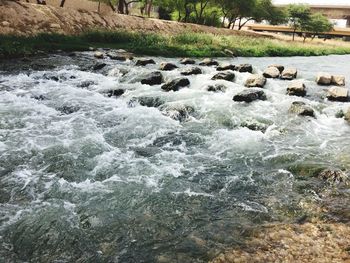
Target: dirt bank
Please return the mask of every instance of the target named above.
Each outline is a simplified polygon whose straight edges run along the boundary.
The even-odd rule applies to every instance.
[[[252,35],[260,35],[254,33],[233,31],[235,30],[222,29],[192,24],[179,23],[174,21],[167,21],[155,19],[151,19],[140,17],[123,15],[112,13],[102,15],[96,12],[66,8],[61,8],[53,6],[46,6],[29,3],[0,0],[0,34],[34,35],[41,32],[53,32],[67,34],[77,34],[86,31],[95,29],[116,30],[121,29],[148,32],[172,34],[182,33],[187,31],[200,32],[229,35],[235,34]]]

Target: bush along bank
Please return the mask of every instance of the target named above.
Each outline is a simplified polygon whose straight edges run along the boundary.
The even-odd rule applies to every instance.
[[[0,58],[20,57],[32,55],[42,52],[54,52],[58,50],[67,51],[80,51],[87,50],[91,47],[120,48],[125,49],[136,54],[147,55],[152,55],[172,57],[211,57],[238,56],[251,57],[274,56],[315,56],[335,54],[350,54],[350,46],[337,46],[329,44],[321,44],[315,43],[311,44],[293,43],[286,41],[259,36],[259,37],[236,35],[225,36],[206,33],[195,33],[189,32],[172,36],[160,34],[120,31],[94,31],[70,36],[59,34],[49,34],[45,33],[34,36],[26,36],[0,35]]]

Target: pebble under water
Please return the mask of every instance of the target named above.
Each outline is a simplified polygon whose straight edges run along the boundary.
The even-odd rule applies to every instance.
[[[176,92],[164,92],[159,85],[152,86],[140,84],[140,76],[158,70],[160,61],[174,62],[179,68],[162,72],[166,80],[178,77],[183,69],[193,67],[179,64],[178,59],[152,58],[158,63],[141,67],[129,60],[122,62],[106,59],[96,60],[91,52],[82,52],[71,56],[64,54],[49,55],[25,60],[12,60],[0,62],[0,258],[7,262],[206,262],[229,247],[243,243],[251,228],[270,222],[284,222],[296,220],[304,214],[299,201],[319,198],[313,189],[317,183],[313,178],[300,176],[300,171],[310,168],[334,168],[346,170],[350,169],[350,125],[342,118],[335,117],[340,110],[346,111],[350,103],[327,101],[325,87],[315,85],[315,77],[318,72],[342,74],[350,78],[349,56],[217,59],[231,64],[252,63],[255,73],[261,73],[270,63],[296,67],[307,88],[307,96],[303,98],[285,95],[289,81],[268,79],[264,90],[268,100],[249,103],[233,102],[233,96],[245,89],[244,82],[251,74],[235,72],[236,81],[210,80],[217,72],[215,67],[199,66],[204,74],[188,76],[191,85]],[[287,112],[293,101],[304,101],[314,109],[317,118],[297,116]],[[228,88],[225,92],[208,92],[207,86],[221,83]],[[98,62],[107,63],[103,68],[93,66]],[[126,90],[123,94],[109,92],[116,89]]]

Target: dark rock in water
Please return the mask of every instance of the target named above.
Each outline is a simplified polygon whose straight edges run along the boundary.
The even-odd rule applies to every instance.
[[[95,82],[90,80],[85,80],[87,81],[83,81],[77,85],[77,87],[82,88],[87,88],[92,85],[93,85],[97,84]]]
[[[185,87],[190,85],[190,81],[186,78],[177,78],[164,84],[161,88],[166,91],[178,91],[180,88]]]
[[[67,55],[70,57],[76,57],[78,55],[76,53],[72,52]]]
[[[254,101],[257,100],[266,100],[266,96],[263,90],[257,89],[247,89],[239,93],[233,97],[233,100],[239,102],[245,102],[249,103]]]
[[[165,71],[170,71],[175,69],[178,68],[175,64],[166,62],[162,62],[160,65],[160,68],[158,69]]]
[[[184,58],[180,60],[180,64],[187,65],[191,64],[195,64],[196,63],[194,59],[186,58]]]
[[[161,98],[157,97],[137,97],[139,98],[135,98],[141,106],[150,107],[154,107],[156,108],[164,104],[164,102]]]
[[[316,83],[319,85],[327,86],[331,85],[332,75],[328,73],[319,73],[316,78]]]
[[[208,91],[213,92],[225,92],[227,89],[228,88],[224,85],[220,84],[217,84],[213,85],[209,85],[207,89]]]
[[[219,65],[217,68],[217,71],[221,71],[232,70],[236,70],[236,66],[232,64],[221,64],[223,65]]]
[[[210,58],[205,58],[207,59],[201,60],[203,61],[199,63],[199,65],[204,66],[217,66],[219,63],[216,61]]]
[[[181,122],[186,120],[189,118],[190,114],[194,113],[194,108],[190,106],[186,105],[163,105],[158,109],[165,115],[170,117],[175,120],[177,120]]]
[[[135,154],[136,154],[143,157],[150,157],[155,155],[161,152],[161,150],[157,147],[147,146],[149,147],[136,147],[131,149],[134,150]]]
[[[195,75],[202,74],[202,70],[198,67],[192,67],[192,68],[185,70],[182,71],[181,74],[186,76],[191,75]]]
[[[241,127],[245,127],[251,130],[256,131],[266,132],[268,125],[264,123],[259,122],[255,120],[246,120],[248,121],[244,121],[241,125]]]
[[[93,66],[93,70],[100,70],[104,68],[107,64],[105,63],[97,63]]]
[[[306,103],[300,101],[296,101],[294,102],[293,102],[289,110],[290,113],[292,113],[296,114],[300,116],[306,116],[315,117],[315,115],[314,110],[310,107],[306,105]]]
[[[76,106],[70,106],[64,105],[66,106],[63,106],[55,109],[57,110],[64,114],[71,114],[80,110],[80,107]]]
[[[141,80],[141,84],[152,85],[160,85],[163,81],[163,75],[158,71],[150,73]]]
[[[154,60],[152,59],[140,59],[138,60],[137,60],[135,65],[138,66],[145,66],[149,64],[156,64]]]
[[[118,97],[124,94],[125,92],[125,90],[123,89],[117,89],[113,90],[109,90],[107,93],[107,96],[110,97],[115,96],[113,97]]]
[[[338,169],[326,169],[319,173],[317,177],[319,177],[319,178],[327,181],[333,183],[339,183],[344,182],[348,180],[348,178],[347,174],[342,171]]]
[[[35,95],[31,97],[34,99],[40,101],[46,100],[47,98],[43,95]]]
[[[251,64],[241,64],[237,66],[236,65],[236,70],[243,73],[246,72],[251,73],[253,72],[253,68]]]
[[[300,96],[302,97],[306,96],[306,88],[304,83],[300,81],[294,81],[288,86],[287,90],[287,94],[292,96],[292,95],[296,96]]]
[[[251,75],[247,80],[246,79],[245,86],[250,88],[253,87],[258,87],[263,88],[265,86],[266,82],[266,78],[257,74],[253,74],[255,75]]]
[[[212,80],[219,80],[234,81],[235,77],[235,74],[232,72],[222,72],[217,74],[212,77]]]

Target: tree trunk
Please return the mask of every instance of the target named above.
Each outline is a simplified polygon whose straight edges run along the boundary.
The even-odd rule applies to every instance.
[[[151,15],[151,11],[153,4],[153,0],[149,0],[147,8],[147,16],[150,17]]]
[[[60,7],[64,7],[65,1],[66,0],[61,0]]]
[[[100,0],[98,2],[98,13],[100,13],[100,7],[101,3]]]
[[[118,13],[123,14],[124,14],[124,0],[119,0],[118,3]]]
[[[111,1],[108,1],[108,4],[114,13],[116,10]]]
[[[293,35],[293,36],[292,40],[295,41],[296,28],[294,28]]]

